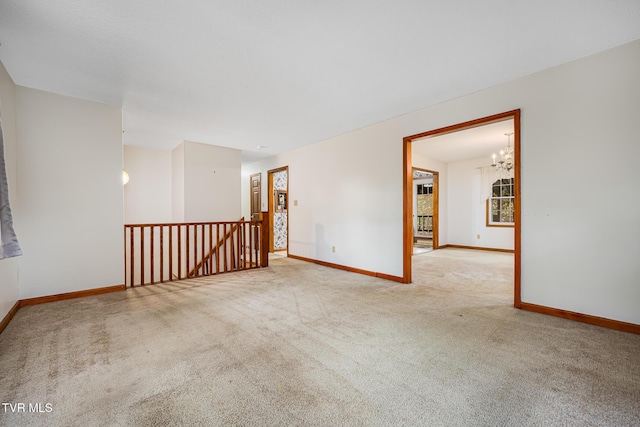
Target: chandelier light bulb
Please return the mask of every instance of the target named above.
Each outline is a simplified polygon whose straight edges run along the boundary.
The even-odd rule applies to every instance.
[[[498,160],[496,154],[492,154],[492,162],[491,166],[498,172],[504,172],[502,171],[510,172],[514,166],[514,162],[513,149],[510,144],[510,138],[513,133],[504,133],[508,138],[508,142],[507,147],[499,152],[499,158]]]

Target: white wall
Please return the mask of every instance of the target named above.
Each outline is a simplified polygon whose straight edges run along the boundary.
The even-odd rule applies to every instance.
[[[241,216],[241,151],[234,149],[187,141],[184,143],[184,209],[185,221],[189,222],[208,221],[238,221]]]
[[[241,179],[241,152],[237,150],[188,141],[184,141],[171,152],[131,146],[124,146],[124,164],[131,181],[124,187],[125,201],[125,223],[195,222],[204,221],[234,221],[239,219],[241,215],[240,187]]]
[[[18,207],[16,194],[17,190],[16,179],[17,145],[16,120],[16,86],[0,61],[0,115],[2,123],[4,142],[4,157],[8,182],[11,209],[15,228],[21,219]],[[18,258],[0,259],[0,319],[1,321],[19,299],[18,284]],[[18,233],[19,241],[21,237]]]
[[[640,40],[608,51],[428,108],[245,167],[249,173],[284,165],[290,166],[290,200],[299,200],[299,205],[289,208],[290,253],[398,276],[402,275],[402,137],[518,108],[522,109],[522,301],[531,303],[640,324],[640,220],[640,194],[637,190],[636,162],[640,157],[640,120]],[[337,253],[330,253],[330,245],[336,245]],[[248,198],[248,186],[243,186],[244,197]]]
[[[402,157],[402,140],[398,144],[388,143],[396,140],[397,129],[392,126],[379,126],[361,130],[283,154],[244,167],[243,199],[249,199],[248,175],[257,172],[263,172],[262,201],[267,201],[266,171],[289,165],[289,218],[289,254],[397,276],[402,276],[402,177],[401,173]],[[336,247],[336,253],[331,251],[332,246]]]
[[[124,168],[130,176],[130,181],[124,188],[124,220],[126,224],[143,223],[166,223],[171,222],[172,211],[171,200],[171,171],[172,155],[170,151],[130,146],[124,146]]]
[[[184,176],[185,174],[185,143],[183,142],[174,149],[171,154],[171,197],[172,209],[171,222],[185,222],[185,188],[184,190],[185,180]]]
[[[448,244],[499,249],[514,249],[514,227],[486,227],[486,202],[488,194],[482,194],[482,176],[480,168],[486,166],[491,162],[489,158],[482,158],[449,163],[447,167],[448,173]]]
[[[18,86],[17,91],[17,126],[19,139],[17,165],[19,219],[15,227],[25,255],[19,259],[19,295],[21,299],[123,284],[123,214],[121,109]]]

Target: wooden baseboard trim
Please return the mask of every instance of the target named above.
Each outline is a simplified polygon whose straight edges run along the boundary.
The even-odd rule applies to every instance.
[[[11,320],[15,315],[19,309],[20,307],[20,301],[17,301],[4,318],[0,324],[0,333],[2,333]]]
[[[329,267],[342,270],[365,275],[373,277],[381,278],[387,280],[403,283],[405,282],[402,277],[395,276],[377,272],[350,267],[319,260],[288,254],[288,257],[299,260]]]
[[[524,310],[553,316],[580,322],[607,328],[636,334],[640,334],[640,325],[594,316],[548,307],[529,303],[521,302],[520,309]]]
[[[380,278],[391,281],[402,283],[408,283],[402,277],[391,275],[383,273],[376,272],[374,277]]]
[[[98,288],[61,294],[49,295],[51,296],[36,297],[17,301],[10,311],[4,318],[0,324],[0,334],[4,330],[10,321],[15,315],[20,308],[27,306],[63,300],[85,297],[98,295],[126,290],[126,284]]]
[[[512,249],[506,249],[494,248],[482,247],[470,246],[450,244],[445,244],[447,245],[442,245],[437,248],[439,249],[450,248],[463,249],[478,250],[489,251],[509,253],[513,253],[516,252]]]
[[[20,300],[20,307],[64,300],[85,297],[99,295],[107,293],[123,291],[127,288],[123,283],[122,285],[91,289],[80,291],[51,295]]]

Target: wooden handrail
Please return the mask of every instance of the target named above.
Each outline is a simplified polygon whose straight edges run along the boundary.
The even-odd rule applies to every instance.
[[[192,277],[202,267],[204,263],[208,262],[208,260],[218,253],[219,249],[223,246],[224,241],[228,240],[232,236],[235,231],[239,229],[240,225],[239,223],[233,224],[231,229],[221,238],[217,242],[216,246],[212,247],[208,254],[202,258],[192,270],[188,273],[187,277]],[[238,221],[240,222],[244,222],[244,216]],[[204,250],[204,237],[202,240]],[[204,234],[204,228],[203,231]]]
[[[268,248],[269,236],[268,217],[265,211],[258,221],[245,221],[243,217],[238,221],[208,222],[129,224],[124,225],[124,247],[125,281],[128,287],[192,278],[221,273],[268,266]]]

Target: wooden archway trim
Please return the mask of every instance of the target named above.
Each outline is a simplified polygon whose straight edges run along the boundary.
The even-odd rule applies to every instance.
[[[515,164],[514,171],[515,183],[514,236],[514,307],[521,308],[521,171],[520,167],[521,163],[520,152],[521,137],[520,108],[486,117],[481,118],[408,136],[403,138],[403,262],[403,283],[412,283],[412,242],[413,238],[412,219],[412,188],[413,184],[412,161],[412,141],[418,139],[431,136],[442,135],[511,119],[514,121],[514,150]]]

